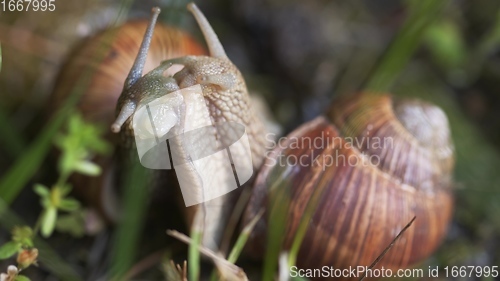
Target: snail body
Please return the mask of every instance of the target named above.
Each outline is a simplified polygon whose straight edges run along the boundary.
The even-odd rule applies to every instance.
[[[207,40],[210,55],[186,33],[177,29],[155,23],[160,9],[154,10],[154,15],[150,21],[138,20],[130,21],[119,27],[105,31],[89,39],[75,51],[64,67],[56,84],[53,99],[56,108],[66,95],[77,86],[78,77],[83,77],[86,71],[90,73],[77,108],[87,120],[111,124],[115,120],[111,131],[116,132],[121,131],[119,138],[114,134],[108,134],[107,138],[120,147],[113,158],[100,157],[93,160],[103,167],[103,174],[98,178],[91,178],[75,175],[74,181],[77,191],[82,190],[84,197],[98,207],[107,218],[113,221],[118,219],[119,207],[114,204],[116,195],[113,186],[119,184],[115,174],[129,157],[124,155],[135,150],[133,138],[132,116],[136,108],[141,104],[174,91],[196,85],[201,86],[203,96],[210,113],[208,117],[213,123],[222,122],[232,122],[244,124],[250,141],[252,154],[251,160],[255,169],[261,165],[264,153],[264,126],[258,116],[252,112],[245,82],[240,72],[227,57],[223,48],[208,22],[194,4],[189,6],[198,21]],[[211,225],[213,230],[206,229],[206,237],[217,237],[221,228],[218,220],[223,220],[221,212],[227,212],[226,207],[222,208],[229,199],[224,197],[205,203],[205,207],[211,204],[217,206],[211,208],[214,218],[208,218],[205,225]],[[195,124],[200,117],[195,110],[189,117],[183,116],[178,120],[173,121],[178,132],[185,130],[183,118]],[[170,189],[178,187],[170,181],[150,183],[157,188]],[[198,207],[186,208],[187,221],[191,223]],[[205,245],[214,245],[214,242],[204,242]],[[141,41],[145,29],[147,33]]]
[[[178,156],[191,164],[176,166],[175,170],[182,170],[179,180],[185,186],[189,186],[188,193],[195,193],[202,203],[186,209],[187,220],[191,224],[198,213],[201,218],[200,224],[203,229],[202,245],[215,249],[220,241],[221,235],[232,206],[234,194],[228,194],[217,197],[206,197],[210,200],[204,200],[205,192],[200,191],[208,181],[215,185],[226,185],[227,179],[235,177],[232,169],[218,169],[227,163],[220,158],[201,167],[194,165],[189,151],[194,147],[203,151],[203,144],[212,145],[206,142],[207,134],[215,141],[221,142],[220,146],[228,147],[229,143],[224,143],[224,139],[234,139],[235,128],[230,126],[215,126],[215,124],[232,123],[243,125],[248,135],[250,154],[242,147],[230,152],[233,156],[251,160],[254,168],[260,167],[264,156],[265,130],[261,119],[253,112],[245,82],[240,72],[228,58],[217,36],[204,16],[193,2],[187,7],[193,14],[203,33],[208,45],[210,56],[186,56],[163,61],[154,69],[142,76],[143,68],[152,36],[154,26],[159,9],[155,10],[137,57],[124,83],[124,89],[118,101],[116,119],[110,128],[113,132],[121,134],[122,144],[128,149],[133,147],[133,136],[142,139],[161,139],[160,144],[166,137],[176,149],[172,150],[174,160]],[[134,114],[143,106],[168,94],[175,97],[165,100],[159,113],[161,117],[157,115],[152,116],[152,120],[159,119],[163,121],[153,130],[136,130]],[[185,134],[203,125],[211,124],[212,131],[203,131],[198,135],[194,135],[195,142],[191,143],[184,138]],[[173,92],[177,92],[199,85],[199,97],[184,93],[175,96]],[[184,67],[172,76],[165,77],[164,73],[174,65],[181,65]],[[200,180],[200,174],[211,170],[215,173],[208,173],[209,179]],[[208,110],[208,115],[201,108],[204,104]],[[164,153],[160,158],[166,159],[169,153]],[[183,195],[186,202],[186,195],[183,190]],[[158,137],[155,132],[161,132]],[[205,123],[207,118],[211,121]]]

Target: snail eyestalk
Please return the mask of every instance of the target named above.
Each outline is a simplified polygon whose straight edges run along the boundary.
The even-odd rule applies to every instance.
[[[124,92],[128,90],[142,77],[143,71],[150,45],[155,25],[159,14],[161,10],[157,7],[153,7],[151,18],[143,38],[139,51],[132,67],[125,81],[124,86]],[[126,121],[135,111],[136,107],[136,103],[128,99],[122,107],[119,114],[114,122],[111,126],[111,131],[115,133],[120,132],[122,126]]]
[[[192,2],[187,5],[187,9],[192,13],[196,20],[204,36],[208,46],[210,53],[211,57],[224,58],[228,58],[223,47],[216,34],[210,24],[206,18],[196,5],[196,4]]]
[[[111,126],[111,132],[116,133],[120,132],[121,128],[121,127],[130,116],[134,113],[136,108],[136,104],[135,103],[131,101],[127,101],[122,107],[118,116],[117,117],[115,121]]]
[[[152,13],[151,18],[146,31],[138,53],[131,70],[128,75],[125,81],[124,89],[129,89],[142,75],[143,70],[146,60],[151,41],[155,25],[159,14],[161,10],[157,7],[152,9]]]

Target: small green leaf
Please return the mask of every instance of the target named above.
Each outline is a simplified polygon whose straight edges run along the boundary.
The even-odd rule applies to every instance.
[[[79,132],[82,128],[83,129],[84,124],[82,119],[80,115],[78,114],[74,114],[69,118],[68,127],[68,131],[75,134]]]
[[[52,233],[55,227],[56,222],[57,218],[57,209],[54,207],[48,207],[44,212],[42,217],[41,228],[41,233],[43,237],[49,237]]]
[[[96,176],[100,174],[101,173],[101,169],[99,166],[92,162],[84,160],[77,162],[74,166],[74,170],[81,173],[85,175],[94,176]]]
[[[10,241],[0,247],[0,260],[9,258],[15,254],[20,250],[22,246],[21,243],[19,243],[14,241]]]
[[[56,225],[56,229],[60,232],[69,234],[77,238],[82,237],[85,233],[85,221],[83,212],[77,211],[78,212],[73,212],[67,215],[59,216]]]
[[[49,188],[41,184],[35,184],[34,189],[35,193],[37,193],[40,197],[45,198],[43,197],[48,197],[50,194],[50,192]]]
[[[57,208],[60,204],[61,200],[63,199],[62,197],[60,188],[56,186],[57,187],[52,188],[50,198],[50,205],[47,207],[50,208],[52,207]]]
[[[446,69],[456,68],[463,64],[466,58],[467,52],[463,37],[459,28],[453,21],[444,19],[430,26],[425,33],[425,40],[431,53],[439,64]]]
[[[13,228],[12,233],[12,240],[18,243],[22,245],[20,246],[32,247],[33,245],[33,231],[30,227],[26,226],[17,226]]]
[[[27,277],[23,275],[20,275],[16,276],[14,280],[17,281],[29,281],[31,280]]]
[[[101,139],[97,138],[96,137],[93,141],[88,143],[87,145],[89,148],[97,153],[106,155],[110,154],[111,149],[112,151],[112,146],[107,142]]]
[[[77,162],[79,158],[75,149],[67,148],[69,149],[63,149],[63,153],[59,160],[58,167],[61,174],[67,175],[71,173],[73,169],[76,162]]]
[[[78,209],[79,209],[80,205],[79,201],[76,200],[71,198],[68,198],[64,199],[60,202],[59,209],[66,211],[74,211]]]

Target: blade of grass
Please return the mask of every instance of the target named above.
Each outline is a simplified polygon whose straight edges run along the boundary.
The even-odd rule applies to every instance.
[[[225,276],[224,280],[232,280],[249,281],[244,271],[240,268],[226,260],[209,249],[198,244],[191,239],[185,235],[177,231],[173,230],[167,230],[167,234],[187,244],[195,246],[197,251],[212,260],[220,272]],[[188,279],[189,281],[193,280],[196,281],[199,279]]]
[[[146,209],[149,196],[148,187],[146,183],[150,182],[150,171],[140,165],[140,163],[134,161],[128,168],[124,170],[124,193],[122,203],[122,218],[114,235],[114,242],[112,250],[112,259],[110,273],[109,271],[110,280],[122,280],[127,271],[131,268],[136,255],[138,242],[143,228],[144,220],[144,216]]]
[[[24,138],[22,138],[18,131],[11,126],[11,122],[9,122],[3,109],[0,106],[0,135],[2,135],[3,143],[3,150],[8,153],[13,157],[17,157],[22,151],[25,145]],[[0,73],[2,69],[2,47],[0,43]]]
[[[246,225],[238,238],[229,255],[227,260],[232,263],[236,262],[244,247],[249,237],[249,236],[253,229],[264,213],[264,210],[261,210],[252,220],[248,225]]]
[[[329,186],[328,183],[321,179],[320,178],[313,193],[309,199],[306,207],[304,213],[301,218],[291,247],[289,251],[288,258],[288,263],[289,267],[294,266],[296,263],[297,257],[303,240],[306,234],[308,227],[320,201],[323,196],[325,189]],[[326,164],[319,164],[324,166],[326,168]]]
[[[231,213],[230,217],[224,231],[223,237],[220,248],[220,251],[225,257],[227,253],[230,245],[229,245],[237,227],[239,219],[241,218],[245,208],[250,198],[252,189],[248,188],[245,188],[239,197],[234,208]]]
[[[275,177],[269,177],[277,179],[270,187],[268,206],[272,206],[269,215],[267,225],[272,226],[273,227],[268,227],[267,240],[266,244],[267,248],[264,259],[263,281],[270,281],[274,280],[274,275],[278,266],[279,257],[282,246],[283,246],[287,223],[288,213],[288,211],[291,199],[290,190],[286,187],[291,185],[284,180],[284,177],[279,176]],[[279,169],[275,170],[278,174],[287,170],[280,167],[284,170]]]
[[[36,247],[39,251],[38,259],[42,267],[47,269],[56,277],[60,280],[77,281],[83,280],[72,267],[51,248],[50,245],[45,242],[45,240],[35,236],[34,242]],[[8,230],[11,230],[14,226],[23,225],[27,225],[25,222],[9,209],[6,203],[0,199],[0,222],[2,226]]]
[[[467,80],[467,85],[469,85],[475,81],[480,74],[482,69],[487,61],[495,52],[498,48],[500,44],[500,10],[497,14],[495,21],[492,25],[492,28],[480,39],[478,44],[474,48],[471,55],[469,56],[466,67],[467,75],[465,76]]]
[[[387,91],[392,85],[399,74],[406,65],[417,48],[422,38],[427,27],[436,20],[442,9],[449,1],[421,0],[409,0],[408,5],[410,15],[397,35],[390,45],[386,52],[381,58],[380,62],[375,68],[367,82],[365,88],[372,91],[379,92]]]
[[[203,232],[203,209],[200,208],[197,212],[194,219],[191,232],[192,241],[189,245],[188,254],[188,272],[189,280],[199,280],[200,272],[200,248]]]
[[[227,259],[229,262],[234,264],[243,250],[246,243],[253,229],[257,223],[264,213],[264,210],[261,210],[244,228],[238,237],[236,242],[233,247]],[[218,280],[217,272],[214,270],[211,275],[210,280],[214,281]]]
[[[473,58],[479,60],[483,64],[487,57],[493,53],[497,49],[500,42],[500,11],[498,11],[495,21],[492,25],[492,27],[479,42],[479,43],[475,49],[473,54]]]
[[[9,122],[7,115],[2,107],[0,107],[0,134],[2,137],[2,150],[11,155],[11,157],[15,158],[21,155],[26,145],[24,138],[16,128],[12,126],[12,122]]]
[[[384,250],[372,263],[368,268],[370,270],[374,268],[378,263],[387,253],[394,245],[396,242],[406,231],[413,223],[415,221],[416,217],[414,216],[411,220],[397,235],[391,242]],[[360,281],[364,280],[367,274],[368,270],[367,270],[359,280]]]

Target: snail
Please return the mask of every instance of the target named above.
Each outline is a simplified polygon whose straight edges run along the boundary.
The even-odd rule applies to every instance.
[[[78,85],[79,77],[83,76],[86,71],[91,74],[81,88],[83,92],[77,105],[77,109],[87,121],[111,124],[115,113],[116,102],[122,91],[124,82],[140,47],[143,34],[148,25],[148,20],[129,20],[122,25],[102,31],[89,38],[85,38],[79,46],[72,51],[67,62],[63,65],[54,87],[54,93],[51,97],[51,104],[53,108],[57,108],[68,94]],[[115,174],[117,159],[106,156],[98,156],[94,161],[104,168],[100,177],[91,177],[81,176],[77,174],[72,176],[72,182],[78,194],[86,201],[98,209],[107,220],[116,221],[119,215],[114,187],[116,181]],[[144,71],[148,72],[157,66],[159,61],[186,55],[202,55],[208,52],[190,34],[177,28],[158,23],[152,36],[149,51],[144,66]],[[115,135],[108,131],[106,138],[116,146],[119,141]],[[174,67],[168,71],[172,74],[180,69]]]
[[[225,169],[223,159],[207,162],[200,167],[193,164],[193,149],[200,153],[213,143],[207,143],[208,139],[221,143],[227,147],[226,139],[234,139],[238,129],[232,126],[207,126],[196,135],[192,136],[194,143],[184,137],[188,133],[195,134],[193,130],[210,119],[209,124],[242,124],[248,136],[249,152],[243,146],[231,151],[232,157],[251,159],[254,168],[260,167],[263,159],[265,146],[265,129],[259,117],[253,112],[245,82],[240,72],[228,58],[217,36],[204,16],[193,2],[187,6],[198,23],[207,42],[210,56],[186,56],[163,61],[153,70],[142,76],[142,72],[154,26],[159,9],[155,9],[136,60],[125,81],[124,89],[118,101],[116,119],[110,129],[116,133],[121,132],[122,143],[129,149],[134,146],[132,138],[135,132],[135,139],[149,139],[158,141],[158,137],[173,136],[169,141],[176,149],[171,150],[174,163],[177,155],[185,158],[186,165],[176,165],[176,170],[182,166],[182,175],[177,174],[178,180],[188,187],[187,196],[183,190],[184,199],[194,194],[201,203],[187,209],[186,215],[189,222],[193,222],[197,213],[201,213],[203,229],[202,244],[215,249],[220,241],[224,223],[229,216],[234,194],[219,196],[207,195],[207,200],[202,200],[204,196],[213,191],[204,192],[200,191],[206,182],[214,182],[216,187],[224,184],[234,176],[232,167]],[[135,126],[135,115],[141,106],[163,96],[167,97],[160,110],[151,118],[161,120],[160,125],[153,129],[138,130]],[[166,95],[181,89],[185,89],[199,85],[198,94]],[[185,66],[172,76],[165,77],[164,73],[174,65]],[[200,173],[209,171],[208,179],[200,180]],[[151,113],[149,109],[145,123],[149,124]],[[169,157],[168,152],[164,151],[165,158]]]
[[[414,265],[429,256],[436,248],[444,236],[452,215],[453,203],[451,191],[454,159],[447,118],[440,108],[418,100],[397,100],[388,95],[376,95],[362,93],[333,100],[326,114],[302,125],[281,140],[274,150],[269,153],[256,180],[251,198],[243,219],[244,224],[250,222],[262,207],[271,204],[268,199],[274,188],[285,189],[287,196],[276,198],[276,203],[289,201],[284,248],[289,250],[305,211],[309,204],[314,208],[298,256],[297,265],[302,268],[316,269],[326,265],[336,269],[344,269],[370,266],[411,219],[416,216],[414,223],[379,262],[374,270],[382,268],[395,270]],[[258,223],[249,240],[254,255],[265,251],[267,228],[268,222],[265,215]],[[351,280],[358,280],[361,276],[351,276]]]
[[[370,265],[406,224],[416,215],[415,222],[376,267],[401,268],[413,265],[429,256],[436,248],[444,236],[451,217],[453,202],[451,191],[454,158],[447,118],[439,107],[417,100],[397,100],[388,95],[362,93],[334,100],[325,114],[300,126],[278,142],[273,150],[268,151],[265,127],[252,108],[243,76],[229,59],[211,26],[193,2],[188,7],[195,17],[207,42],[210,56],[195,54],[178,54],[178,57],[157,59],[148,73],[144,67],[147,55],[154,48],[153,29],[159,11],[155,9],[136,60],[128,75],[121,75],[118,82],[124,89],[118,100],[115,120],[110,127],[112,131],[120,134],[120,145],[127,149],[133,149],[134,115],[142,106],[157,98],[197,86],[208,109],[207,115],[185,109],[201,101],[183,96],[166,102],[169,113],[168,126],[161,128],[163,134],[173,131],[183,132],[188,123],[195,123],[203,117],[213,122],[235,122],[244,125],[248,136],[253,167],[256,173],[251,197],[242,219],[245,226],[263,209],[269,214],[270,204],[281,204],[267,200],[274,188],[286,189],[289,201],[284,250],[289,249],[307,205],[315,204],[299,254],[297,265],[303,268],[317,268],[322,265],[344,268]],[[187,209],[187,221],[194,221],[195,213],[204,210],[204,234],[202,244],[215,249],[234,197],[229,194]],[[261,257],[265,251],[267,229],[270,223],[264,215],[258,222],[250,237],[248,253]],[[176,64],[184,66],[180,71],[168,73]],[[213,131],[217,135],[224,136],[225,131]]]
[[[264,156],[265,126],[257,115],[252,110],[245,82],[240,72],[227,57],[222,46],[207,20],[195,5],[191,4],[189,8],[198,22],[207,42],[210,56],[202,56],[203,49],[193,44],[191,37],[173,29],[162,27],[153,32],[160,9],[153,9],[153,15],[147,27],[141,20],[140,27],[136,21],[127,24],[114,31],[107,32],[90,40],[63,71],[62,80],[72,80],[66,77],[81,75],[82,66],[89,63],[88,54],[94,54],[101,45],[106,34],[115,32],[115,38],[111,49],[101,64],[96,66],[96,71],[86,93],[80,103],[80,108],[89,120],[103,119],[107,122],[112,115],[108,100],[118,100],[116,119],[110,129],[115,133],[120,132],[120,140],[112,136],[119,145],[123,147],[122,151],[135,151],[131,114],[138,108],[140,103],[165,95],[175,90],[201,84],[202,93],[209,112],[208,116],[199,116],[199,111],[195,110],[186,115],[186,104],[192,104],[200,100],[191,99],[175,110],[183,112],[181,117],[168,122],[177,125],[171,130],[184,131],[186,125],[196,123],[202,119],[210,118],[214,123],[231,122],[244,125],[249,140],[251,153],[250,157],[254,169],[260,167]],[[203,244],[215,248],[222,230],[221,224],[229,214],[230,210],[227,206],[233,204],[235,193],[202,203],[203,209],[211,210],[205,215]],[[118,218],[117,207],[110,207],[114,197],[103,191],[97,194],[106,214],[114,219]],[[194,206],[185,209],[187,221],[190,225],[199,206]],[[100,182],[112,182],[114,167],[108,167],[109,173],[104,172],[104,178]],[[56,87],[56,93],[62,95],[68,91],[65,85]],[[135,30],[147,31],[141,44]],[[121,46],[134,41],[134,48],[126,49]],[[187,181],[195,180],[196,175],[190,174],[185,176]],[[119,98],[115,95],[118,85],[123,91]],[[148,64],[156,66],[143,76]],[[221,131],[218,135],[223,136],[232,132]],[[165,183],[154,183],[165,189]],[[175,53],[177,57],[163,57]],[[177,52],[166,51],[173,47]],[[195,186],[197,182],[188,182]],[[99,183],[93,183],[97,186],[103,186]],[[106,85],[113,85],[112,90]],[[233,171],[226,177],[233,176]],[[133,58],[131,52],[138,57]],[[188,43],[178,43],[184,40]],[[212,165],[215,170],[217,165]],[[172,183],[168,183],[172,189]]]

